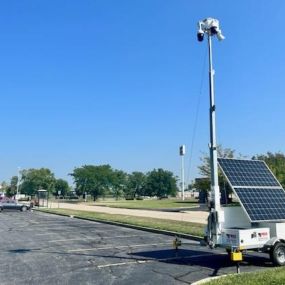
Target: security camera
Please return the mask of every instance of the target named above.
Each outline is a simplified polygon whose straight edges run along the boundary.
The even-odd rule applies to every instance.
[[[217,37],[219,41],[221,41],[225,39],[225,36],[223,36],[220,30],[218,33],[217,31]]]
[[[209,35],[210,36],[214,36],[215,34],[220,41],[225,39],[225,38],[222,34],[221,30],[219,26],[219,22],[217,19],[211,18],[207,18],[203,20],[198,22],[198,30],[197,37],[199,42],[203,41],[204,35],[205,33]]]
[[[199,21],[198,23],[198,27],[197,38],[199,42],[202,42],[204,38],[204,35],[205,31],[203,29],[203,25],[204,25],[202,21]]]
[[[201,30],[199,30],[197,34],[197,38],[199,42],[202,42],[204,38],[204,32]]]
[[[217,30],[218,30],[217,26],[212,26],[211,25],[210,30],[211,35],[216,35],[217,34]]]

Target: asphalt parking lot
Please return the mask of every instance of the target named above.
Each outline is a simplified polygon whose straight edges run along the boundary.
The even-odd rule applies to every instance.
[[[0,262],[0,284],[119,284],[189,284],[206,277],[236,272],[235,265],[230,263],[224,251],[218,250],[212,250],[201,246],[195,241],[184,240],[184,245],[176,252],[172,247],[173,237],[136,230],[127,228],[37,212],[11,212],[5,211],[0,214],[1,257]],[[262,254],[247,256],[241,267],[242,272],[264,269],[272,266],[267,256]]]

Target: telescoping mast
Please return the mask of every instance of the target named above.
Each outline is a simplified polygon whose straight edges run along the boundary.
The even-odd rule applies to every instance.
[[[197,35],[198,41],[202,42],[206,34],[208,41],[209,63],[209,84],[210,106],[210,142],[209,146],[210,152],[211,182],[211,208],[208,218],[208,222],[205,234],[205,239],[208,245],[212,248],[216,246],[224,247],[230,253],[231,259],[238,262],[242,260],[242,254],[244,250],[256,250],[269,253],[272,262],[276,265],[285,265],[285,192],[282,186],[273,174],[264,161],[256,160],[232,159],[218,158],[217,152],[216,131],[216,111],[214,91],[214,74],[212,56],[212,37],[216,36],[220,41],[225,39],[222,33],[217,19],[207,18],[198,22],[198,31]],[[218,176],[218,165],[235,195],[238,199],[240,205],[235,207],[222,207],[220,204],[220,194]]]

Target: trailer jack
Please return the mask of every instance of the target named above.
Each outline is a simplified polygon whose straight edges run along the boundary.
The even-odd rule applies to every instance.
[[[235,262],[236,264],[237,273],[239,274],[240,272],[240,263],[243,259],[242,251],[241,251],[238,249],[232,249],[230,253],[230,257],[231,261]]]
[[[173,241],[173,246],[175,250],[178,250],[179,246],[183,245],[182,244],[181,240],[177,237],[175,237],[175,239]]]

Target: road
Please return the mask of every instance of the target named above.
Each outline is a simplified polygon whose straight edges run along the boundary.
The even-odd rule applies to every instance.
[[[197,242],[183,240],[183,246],[176,252],[172,247],[172,237],[165,235],[152,233],[95,222],[88,221],[38,212],[11,212],[5,211],[0,214],[1,257],[0,262],[0,281],[1,285],[20,284],[66,284],[70,285],[89,284],[188,284],[206,277],[220,275],[235,272],[235,266],[229,262],[227,255],[222,250],[211,250],[201,246]],[[248,256],[241,266],[242,272],[264,269],[272,266],[267,256],[262,254]]]
[[[204,211],[197,211],[171,212],[162,211],[144,210],[134,209],[114,208],[101,206],[91,205],[87,205],[83,203],[79,204],[69,203],[59,202],[61,203],[50,203],[49,207],[53,208],[72,209],[76,210],[106,213],[115,214],[129,215],[133,216],[146,217],[164,219],[171,220],[184,221],[196,223],[206,224],[207,222],[208,212]]]

